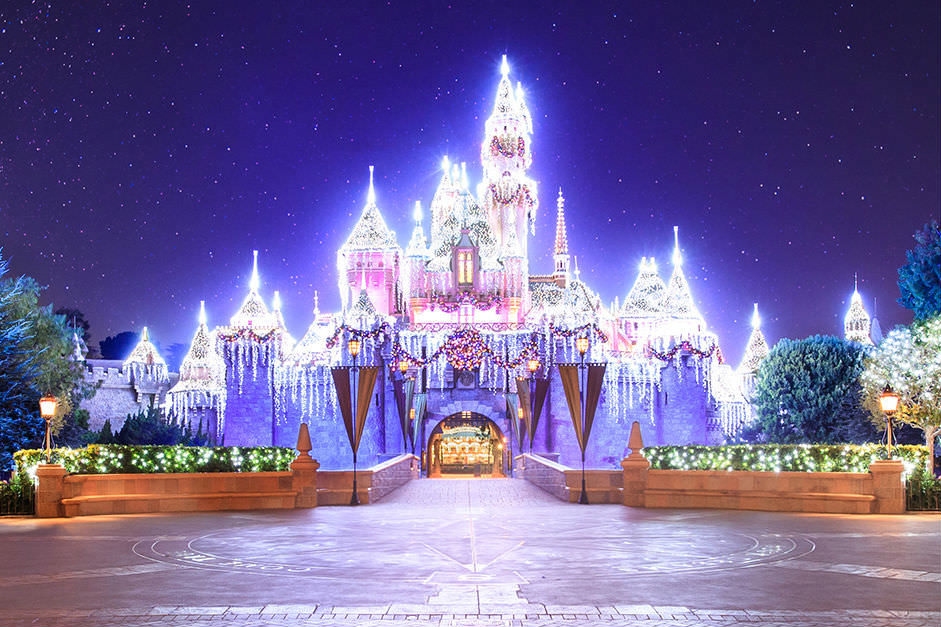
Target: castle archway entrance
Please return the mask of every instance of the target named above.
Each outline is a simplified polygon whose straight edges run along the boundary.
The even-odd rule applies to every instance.
[[[485,416],[474,412],[464,411],[450,415],[439,422],[430,435],[427,447],[427,465],[429,477],[463,476],[468,477],[503,477],[507,461],[506,446],[506,439],[497,424]]]

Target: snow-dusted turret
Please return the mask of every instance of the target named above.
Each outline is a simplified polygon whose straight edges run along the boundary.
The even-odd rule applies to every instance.
[[[353,228],[347,240],[337,252],[337,263],[341,301],[345,310],[364,288],[382,315],[390,315],[398,311],[401,303],[397,289],[399,277],[399,266],[403,253],[396,240],[395,232],[389,229],[377,205],[374,183],[374,167],[370,166],[367,199],[359,219]]]
[[[844,319],[844,331],[846,340],[861,343],[867,345],[873,344],[870,334],[871,330],[871,319],[863,304],[861,296],[858,291],[858,285],[854,285],[854,291],[851,298],[850,305]]]
[[[168,396],[171,413],[185,422],[195,422],[193,414],[213,410],[212,424],[207,420],[206,429],[210,435],[222,432],[221,420],[224,415],[226,393],[225,382],[225,364],[217,352],[213,336],[207,325],[204,301],[201,301],[198,327],[193,337],[189,350],[183,360],[180,369],[180,380],[168,391]],[[198,419],[201,423],[204,416],[200,413]]]
[[[752,330],[745,349],[742,361],[738,369],[739,375],[752,375],[757,372],[761,362],[767,357],[770,351],[767,343],[760,328],[761,324],[761,319],[758,310],[758,306],[755,302],[751,322]]]
[[[132,351],[123,364],[123,370],[131,375],[133,380],[138,381],[145,380],[155,382],[167,382],[169,379],[167,366],[164,360],[159,354],[155,346],[150,342],[148,328],[144,326],[139,342]]]

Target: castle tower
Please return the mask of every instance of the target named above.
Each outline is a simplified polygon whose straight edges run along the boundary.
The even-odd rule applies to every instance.
[[[557,216],[554,249],[554,279],[556,283],[560,287],[564,288],[569,280],[569,257],[564,209],[564,205],[565,201],[560,186],[557,201]]]
[[[216,442],[228,446],[270,446],[273,442],[274,404],[274,373],[285,352],[285,341],[291,342],[276,312],[269,311],[259,293],[258,251],[253,251],[253,266],[248,293],[237,313],[231,317],[229,326],[219,327],[216,331],[216,351],[225,364],[225,425],[216,435]]]
[[[869,345],[873,344],[870,334],[871,328],[871,322],[869,314],[866,311],[859,293],[857,283],[854,279],[854,289],[849,308],[844,319],[844,331],[846,340]]]
[[[148,328],[144,326],[139,342],[124,362],[121,368],[134,390],[137,404],[144,407],[151,404],[160,405],[163,401],[162,397],[166,390],[169,379],[169,374],[167,366],[164,360],[159,354],[155,346],[150,342]]]
[[[673,271],[664,293],[662,306],[663,312],[667,319],[663,331],[666,334],[681,336],[690,335],[701,332],[705,325],[692,297],[688,282],[683,271],[683,259],[678,240],[678,227],[674,225],[674,250],[672,255]]]
[[[483,179],[478,188],[478,197],[489,218],[501,258],[522,258],[524,275],[528,272],[528,222],[533,225],[538,204],[535,183],[526,176],[526,171],[532,164],[532,155],[530,143],[532,121],[520,87],[515,95],[509,79],[509,67],[504,54],[501,67],[501,76],[492,113],[485,124],[485,137],[481,151],[481,160],[483,167]],[[526,280],[512,287],[510,291],[522,293],[529,287]]]
[[[403,283],[403,290],[408,300],[409,311],[413,322],[415,314],[420,313],[427,305],[428,299],[425,290],[425,269],[429,256],[426,239],[422,225],[421,201],[416,201],[413,216],[415,223],[411,238],[406,249],[406,272]]]
[[[756,373],[761,363],[769,354],[769,348],[761,330],[761,319],[758,310],[758,306],[755,302],[751,322],[752,330],[745,349],[742,361],[738,369],[739,374],[743,375],[747,375]]]
[[[180,368],[180,379],[168,392],[170,412],[184,423],[188,423],[198,432],[198,425],[202,425],[210,443],[220,442],[224,427],[223,421],[225,412],[226,389],[225,382],[225,363],[216,351],[212,334],[207,327],[204,301],[201,301],[198,327],[194,335],[188,352],[184,358]]]
[[[337,254],[340,293],[343,309],[348,307],[358,298],[360,290],[365,289],[380,315],[391,315],[401,311],[401,296],[398,292],[399,268],[402,251],[396,241],[395,233],[388,228],[377,205],[373,178],[375,169],[370,165],[370,177],[366,203],[360,217],[346,241]]]

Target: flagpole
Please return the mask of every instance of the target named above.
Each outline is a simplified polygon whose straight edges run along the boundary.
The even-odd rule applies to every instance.
[[[356,360],[360,347],[359,341],[354,339],[349,342],[349,349],[352,356],[352,364],[351,368],[352,380],[352,392],[351,396],[354,434],[357,433],[357,422],[358,418],[357,409],[357,391],[356,393],[357,373]],[[354,435],[353,460],[353,472],[352,493],[350,503],[351,506],[359,505],[357,481],[357,449]]]
[[[585,389],[587,386],[587,380],[583,381],[583,376],[585,369],[585,355],[588,349],[589,341],[587,337],[576,339],[576,345],[580,354],[579,377],[579,395],[581,435],[580,441],[581,457],[581,492],[579,500],[579,504],[589,504],[587,495],[585,471],[585,451],[587,443],[585,429]]]

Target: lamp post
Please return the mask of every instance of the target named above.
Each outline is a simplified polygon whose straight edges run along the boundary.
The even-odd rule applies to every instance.
[[[57,406],[57,398],[49,396],[47,397],[42,397],[39,401],[41,415],[45,422],[45,453],[47,465],[51,463],[51,433],[50,422],[55,414]]]
[[[879,398],[881,408],[886,417],[887,427],[887,435],[888,457],[892,460],[892,415],[898,410],[899,395],[893,391],[888,383],[887,383]]]
[[[588,382],[584,379],[585,361],[585,356],[589,347],[589,338],[584,336],[576,339],[576,347],[580,354],[579,375],[579,385],[580,413],[579,420],[583,426],[585,423],[585,389]],[[587,446],[587,441],[581,448],[581,493],[579,499],[579,504],[589,504],[587,494],[585,472],[585,450]]]
[[[354,337],[348,341],[348,349],[352,358],[352,365],[351,369],[352,379],[352,391],[351,396],[353,416],[357,416],[357,395],[356,391],[357,371],[356,360],[361,348],[361,342]],[[353,478],[352,493],[350,505],[359,505],[357,485],[357,452],[354,447],[353,454]]]

